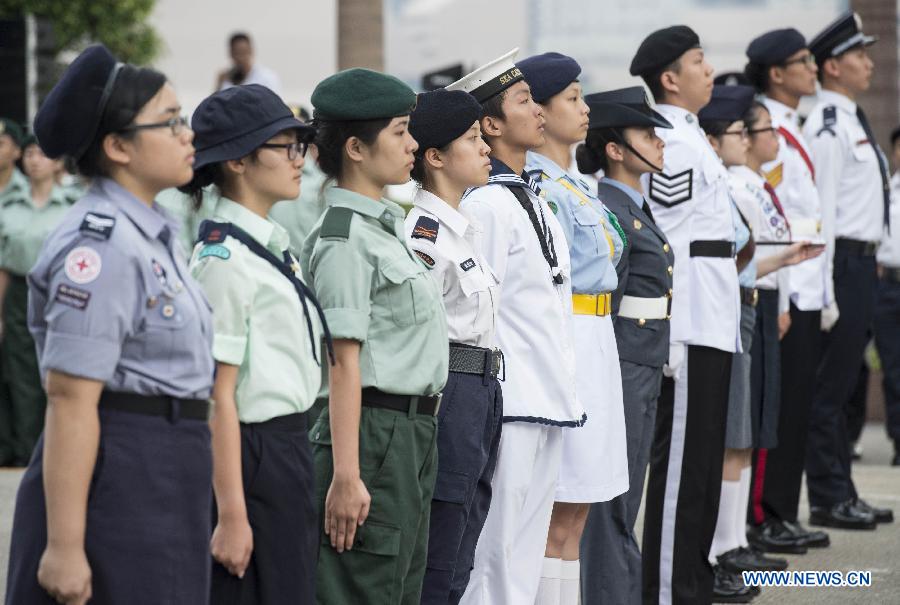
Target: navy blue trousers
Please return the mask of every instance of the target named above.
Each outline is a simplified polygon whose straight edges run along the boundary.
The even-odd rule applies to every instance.
[[[857,384],[864,352],[873,320],[877,283],[875,256],[852,255],[838,243],[835,250],[834,263],[835,296],[840,316],[830,332],[824,334],[822,355],[817,372],[816,388],[810,415],[809,435],[806,456],[807,484],[810,506],[828,507],[857,496],[851,477],[851,462],[846,410]]]
[[[491,499],[491,481],[496,464],[502,424],[502,396],[499,381],[478,375],[450,372],[438,416],[438,471],[431,509],[427,564],[421,599],[423,605],[445,605],[458,603],[466,590],[473,565],[476,546],[487,515]]]
[[[885,397],[886,417],[886,428],[890,439],[894,442],[896,451],[900,451],[900,283],[880,280],[875,315],[875,324],[874,333],[883,372],[883,386]]]
[[[243,579],[232,575],[221,565],[213,560],[211,603],[217,605],[295,605],[315,602],[315,577],[318,549],[318,527],[311,446],[307,436],[307,414],[291,414],[260,423],[241,424],[241,457],[245,499],[249,521],[253,532],[253,551]],[[218,518],[214,508],[213,519]]]
[[[205,421],[180,419],[172,423],[169,419],[126,412],[100,410],[101,432],[97,459],[89,490],[86,526],[85,548],[92,575],[92,605],[194,605],[208,603],[210,586],[209,559],[210,513],[212,465],[209,428]],[[56,603],[37,583],[38,564],[47,543],[46,511],[43,484],[43,434],[19,486],[13,523],[6,601],[7,605],[52,605]]]

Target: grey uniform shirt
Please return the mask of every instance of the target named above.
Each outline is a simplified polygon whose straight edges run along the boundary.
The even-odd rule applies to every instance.
[[[46,241],[36,265],[28,274],[29,291],[28,324],[36,343],[42,376],[49,370],[104,382],[108,390],[146,395],[165,395],[183,398],[208,398],[213,384],[212,331],[209,305],[196,282],[191,278],[177,242],[177,222],[155,203],[152,209],[112,180],[98,178],[86,195],[73,206]]]

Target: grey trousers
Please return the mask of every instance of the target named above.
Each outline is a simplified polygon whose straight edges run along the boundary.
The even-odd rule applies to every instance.
[[[629,473],[629,491],[609,501],[591,504],[591,509],[581,542],[581,573],[582,605],[641,605],[641,553],[633,531],[640,507],[654,430],[657,402],[660,393],[662,369],[620,360],[622,377]]]

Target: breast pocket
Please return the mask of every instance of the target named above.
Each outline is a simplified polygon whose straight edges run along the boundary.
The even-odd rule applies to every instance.
[[[608,245],[604,243],[601,247],[602,228],[598,214],[588,204],[582,204],[575,208],[573,213],[576,247],[593,255],[597,255],[604,252],[608,254]]]
[[[872,145],[866,143],[864,144],[858,144],[854,146],[852,153],[854,160],[858,163],[872,162],[873,163],[877,162],[876,152]]]
[[[427,273],[428,269],[408,258],[381,265],[380,272],[383,278],[386,301],[389,305],[393,322],[399,326],[405,327],[422,324],[431,319],[440,303],[435,283]]]

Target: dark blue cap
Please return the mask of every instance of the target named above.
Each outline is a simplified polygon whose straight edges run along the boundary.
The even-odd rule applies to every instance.
[[[677,25],[652,32],[640,45],[630,65],[630,74],[635,76],[652,74],[671,64],[689,50],[700,47],[700,41],[698,36],[689,26]]]
[[[83,155],[95,137],[118,74],[123,64],[118,62],[105,46],[99,44],[88,47],[75,59],[45,99],[35,118],[33,129],[45,154],[52,159],[65,155],[78,159]]]
[[[448,91],[442,88],[430,92],[420,93],[417,98],[416,107],[410,115],[409,132],[419,145],[416,154],[421,157],[428,148],[442,148],[464,134],[483,115],[481,104],[470,94],[461,90]]]
[[[636,86],[592,94],[585,96],[585,101],[591,109],[589,116],[589,129],[602,128],[649,127],[672,128],[672,124],[652,108],[643,86]]]
[[[548,52],[521,60],[517,64],[530,88],[532,97],[537,103],[544,103],[577,80],[581,72],[581,67],[574,58],[555,52]]]
[[[786,28],[767,32],[753,39],[747,47],[746,54],[748,60],[752,63],[768,66],[781,64],[795,53],[807,47],[806,40],[800,32],[793,28]]]
[[[196,149],[194,167],[195,171],[204,165],[236,159],[246,156],[275,135],[286,130],[297,130],[302,141],[310,141],[315,132],[314,128],[299,120],[277,94],[266,87],[258,84],[251,84],[228,88],[215,93],[204,99],[193,114],[191,126],[195,134],[193,142]]]
[[[862,22],[860,16],[854,12],[847,12],[829,25],[810,42],[809,46],[810,50],[816,58],[817,63],[821,65],[828,58],[836,57],[849,50],[861,46],[868,46],[877,41],[877,37],[866,35],[862,30]]]
[[[733,122],[742,119],[753,103],[756,91],[752,87],[739,85],[715,85],[713,89],[711,100],[705,107],[700,110],[698,117],[701,122],[712,121],[724,121]]]

